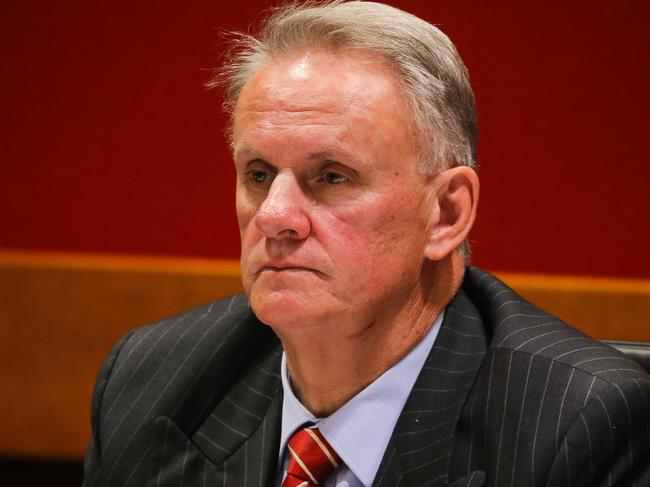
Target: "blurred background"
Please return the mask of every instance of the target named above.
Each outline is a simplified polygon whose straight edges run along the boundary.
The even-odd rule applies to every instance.
[[[90,434],[90,400],[95,374],[113,343],[128,329],[240,290],[237,264],[239,241],[234,209],[234,168],[223,136],[226,119],[221,110],[221,92],[203,89],[224,51],[222,31],[254,29],[269,1],[119,1],[105,2],[34,0],[2,3],[0,19],[0,57],[4,66],[0,82],[0,427],[0,485],[79,485],[82,454]],[[437,24],[453,39],[468,67],[478,103],[482,192],[478,222],[471,238],[475,264],[495,272],[527,297],[596,337],[650,341],[650,259],[646,257],[650,235],[650,158],[648,154],[650,87],[650,3],[644,0],[614,1],[395,1],[390,3]]]

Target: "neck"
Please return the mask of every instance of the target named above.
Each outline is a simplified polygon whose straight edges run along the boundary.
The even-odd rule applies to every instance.
[[[393,311],[389,317],[366,318],[366,326],[351,334],[349,330],[358,330],[360,318],[351,317],[322,325],[289,330],[275,330],[282,342],[294,391],[305,407],[318,417],[325,417],[330,415],[402,358],[422,339],[458,289],[462,280],[465,265],[460,257],[450,256],[448,260],[428,264],[420,286],[401,308]]]

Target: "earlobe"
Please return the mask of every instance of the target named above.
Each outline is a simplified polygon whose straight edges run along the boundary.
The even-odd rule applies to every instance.
[[[436,199],[433,203],[437,208],[433,211],[427,240],[424,251],[424,256],[428,259],[434,261],[442,260],[459,247],[467,237],[473,225],[475,219],[479,193],[479,183],[477,174],[473,169],[464,166],[449,169],[439,174],[435,183],[437,187]]]

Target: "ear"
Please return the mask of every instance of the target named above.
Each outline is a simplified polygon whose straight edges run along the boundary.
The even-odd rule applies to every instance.
[[[436,188],[434,206],[431,218],[430,227],[424,253],[425,257],[433,261],[439,261],[446,257],[459,247],[466,238],[473,225],[476,215],[479,192],[479,183],[478,176],[474,170],[465,166],[460,166],[443,171],[435,179],[434,184]]]

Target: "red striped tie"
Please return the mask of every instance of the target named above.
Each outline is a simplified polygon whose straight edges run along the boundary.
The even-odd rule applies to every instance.
[[[290,457],[286,476],[281,487],[305,487],[322,485],[329,475],[337,468],[341,461],[340,457],[336,453],[330,446],[317,428],[303,428],[295,433],[290,439],[287,447]]]

